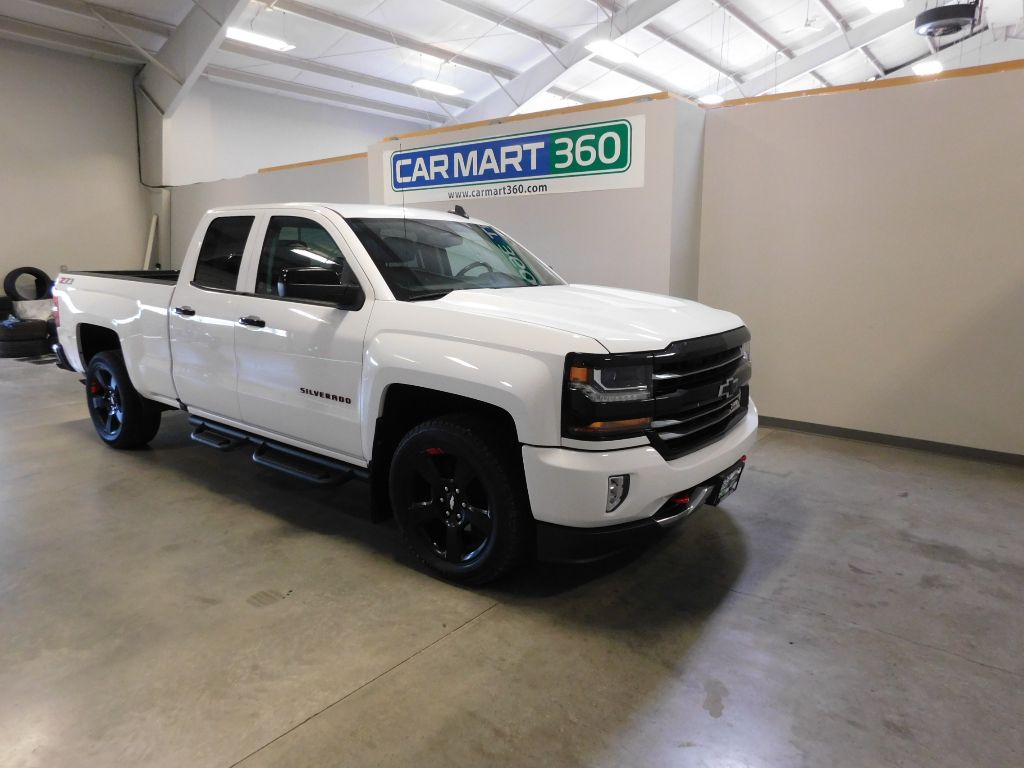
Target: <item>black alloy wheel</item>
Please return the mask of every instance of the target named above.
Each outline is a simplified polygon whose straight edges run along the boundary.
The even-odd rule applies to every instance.
[[[104,440],[109,441],[116,440],[120,434],[123,427],[124,416],[119,383],[108,368],[100,368],[96,369],[96,374],[89,383],[90,412],[94,415],[94,422]]]
[[[428,566],[450,579],[466,583],[481,584],[499,577],[510,569],[524,552],[530,519],[519,475],[510,461],[511,453],[493,437],[497,432],[494,425],[456,416],[425,422],[408,433],[397,448],[391,468],[390,489],[393,510],[403,534],[415,555]]]
[[[150,442],[156,434],[160,426],[161,410],[157,404],[140,396],[132,384],[125,368],[122,356],[117,352],[109,351],[96,354],[90,361],[86,373],[86,390],[87,406],[97,434],[106,444],[119,449],[137,448]]]

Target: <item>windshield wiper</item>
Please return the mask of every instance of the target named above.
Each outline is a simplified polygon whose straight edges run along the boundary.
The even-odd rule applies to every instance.
[[[430,292],[418,294],[407,299],[407,301],[413,301],[430,300],[442,298],[446,296],[455,289],[449,289],[447,290]]]

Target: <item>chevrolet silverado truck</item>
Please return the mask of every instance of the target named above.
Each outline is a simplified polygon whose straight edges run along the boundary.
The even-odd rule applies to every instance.
[[[286,204],[212,209],[200,222],[178,272],[63,272],[54,283],[58,365],[83,374],[88,412],[101,440],[115,449],[139,448],[154,439],[165,409],[187,411],[196,441],[224,451],[247,445],[257,463],[315,482],[330,483],[357,477],[371,482],[374,511],[391,514],[416,557],[447,579],[477,584],[496,579],[526,557],[585,562],[633,546],[692,514],[704,504],[717,504],[736,488],[757,427],[757,411],[750,397],[749,333],[738,316],[678,298],[606,287],[569,284],[509,235],[482,221],[451,213],[369,205]]]

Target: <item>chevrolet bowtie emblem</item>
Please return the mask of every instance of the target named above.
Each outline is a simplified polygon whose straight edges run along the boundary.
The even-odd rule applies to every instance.
[[[738,379],[734,377],[731,377],[721,384],[718,391],[718,397],[721,398],[733,395],[739,388],[739,383]]]

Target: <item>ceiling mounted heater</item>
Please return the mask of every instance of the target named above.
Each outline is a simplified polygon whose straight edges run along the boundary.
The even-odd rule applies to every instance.
[[[977,7],[977,3],[958,3],[950,5],[938,6],[926,10],[917,16],[915,22],[915,31],[921,35],[931,37],[939,37],[951,35],[974,26]]]

